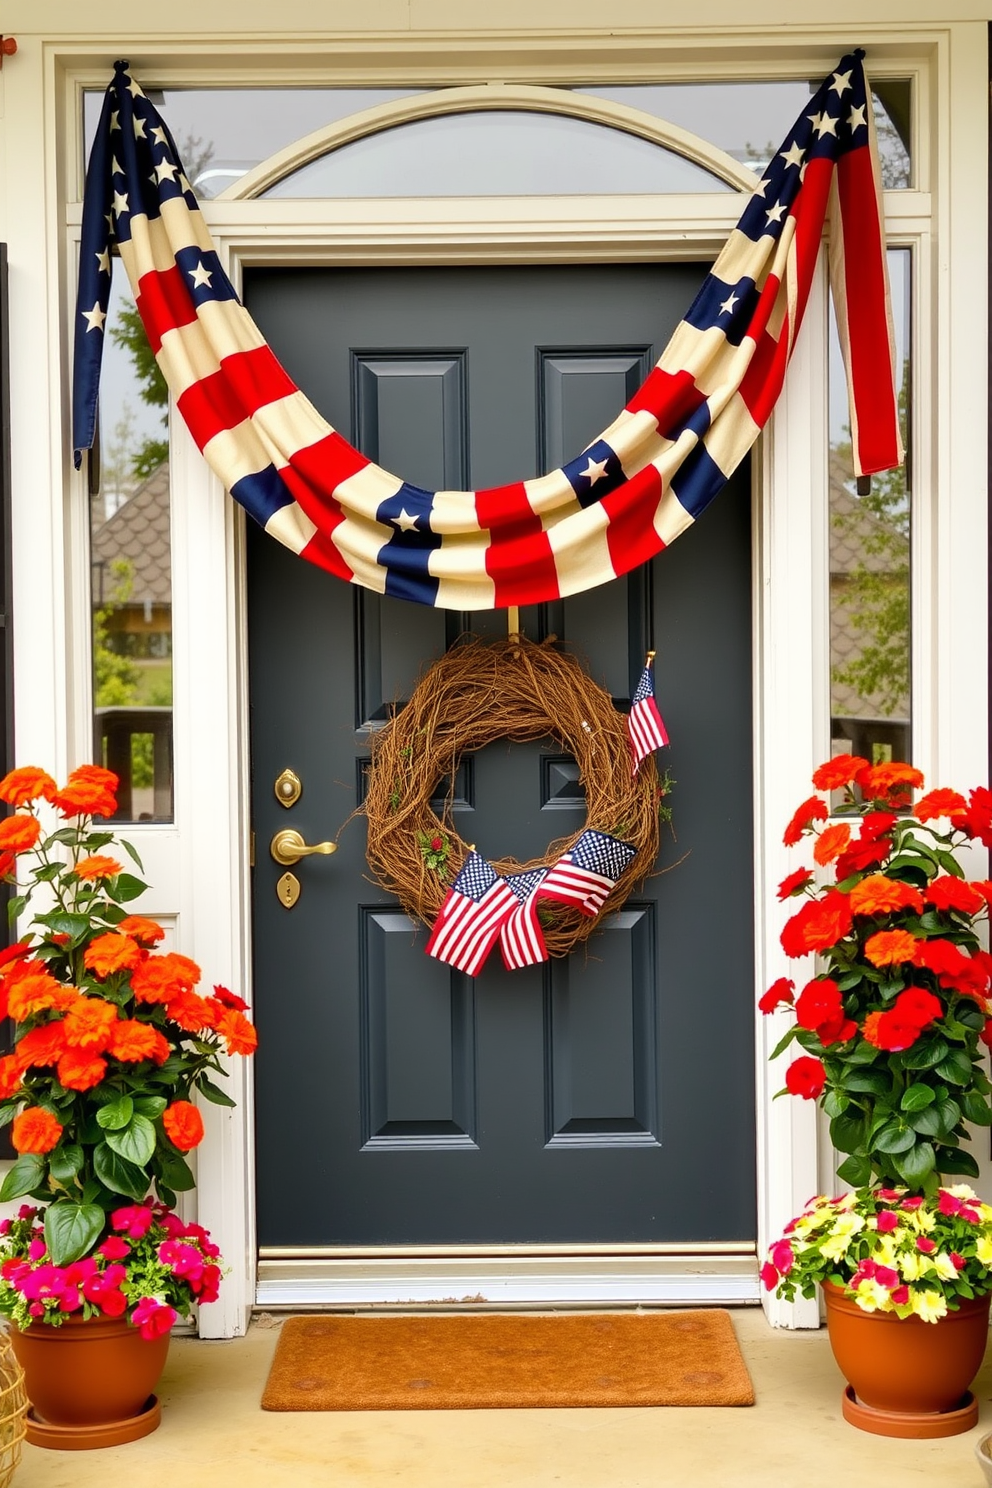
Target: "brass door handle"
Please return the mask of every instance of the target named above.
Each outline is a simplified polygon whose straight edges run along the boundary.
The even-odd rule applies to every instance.
[[[312,855],[330,855],[337,851],[337,844],[333,842],[324,842],[308,846],[300,833],[294,829],[288,828],[277,831],[270,842],[270,852],[273,859],[281,865],[290,866],[298,862],[301,858]]]

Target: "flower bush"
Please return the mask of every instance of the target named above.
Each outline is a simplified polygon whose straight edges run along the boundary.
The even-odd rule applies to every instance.
[[[203,1229],[184,1225],[172,1211],[179,1193],[195,1186],[186,1154],[200,1143],[205,1129],[193,1095],[224,1106],[235,1104],[210,1076],[223,1074],[222,1053],[250,1055],[258,1041],[242,1000],[220,985],[209,996],[197,991],[201,969],[185,955],[157,950],[165,935],[160,925],[125,908],[147,888],[114,854],[120,848],[141,868],[133,848],[93,822],[116,811],[116,776],[98,766],[82,766],[61,786],[35,766],[13,770],[0,783],[0,798],[16,809],[0,822],[0,872],[9,877],[19,866],[22,890],[10,903],[12,920],[39,899],[27,935],[0,955],[0,1015],[15,1021],[15,1048],[0,1060],[0,1124],[9,1124],[17,1159],[0,1188],[0,1202],[28,1196],[47,1206],[41,1212],[25,1205],[0,1240],[0,1308],[22,1325],[39,1316],[50,1323],[74,1312],[121,1312],[120,1296],[143,1331],[164,1329],[164,1316],[187,1312],[192,1299],[211,1300],[217,1289],[216,1250]],[[122,1216],[139,1215],[121,1237]]]
[[[109,1215],[110,1233],[90,1254],[60,1266],[50,1258],[40,1209],[23,1204],[16,1218],[0,1221],[0,1311],[22,1329],[37,1321],[60,1326],[68,1316],[121,1318],[126,1312],[146,1340],[168,1332],[180,1316],[189,1319],[194,1304],[216,1301],[221,1275],[219,1251],[206,1230],[195,1224],[185,1224],[163,1203],[123,1206]]]
[[[932,1196],[911,1195],[905,1187],[863,1189],[835,1198],[820,1196],[811,1199],[802,1214],[788,1225],[784,1237],[772,1246],[761,1274],[765,1286],[792,1301],[797,1292],[812,1298],[817,1285],[827,1281],[843,1288],[865,1312],[887,1312],[935,1323],[962,1300],[992,1293],[992,1207],[980,1201],[968,1185],[938,1188]]]
[[[779,885],[779,898],[803,900],[782,930],[781,943],[789,958],[819,957],[817,973],[797,992],[793,978],[779,978],[759,1000],[763,1013],[789,1008],[795,1020],[772,1055],[773,1059],[795,1042],[803,1051],[786,1069],[785,1091],[821,1103],[829,1118],[833,1146],[846,1155],[837,1175],[852,1187],[878,1182],[933,1197],[941,1174],[978,1176],[978,1164],[962,1144],[969,1140],[968,1124],[992,1124],[982,1045],[992,1043],[992,1019],[988,1018],[992,957],[980,947],[978,931],[992,904],[992,881],[967,879],[954,853],[972,839],[992,847],[992,792],[979,786],[966,798],[954,790],[936,789],[909,804],[925,783],[920,772],[904,762],[873,766],[857,756],[841,755],[821,766],[812,776],[817,792],[798,807],[784,834],[786,846],[809,840],[813,865],[795,870]],[[830,810],[827,796],[841,792],[841,802]]]

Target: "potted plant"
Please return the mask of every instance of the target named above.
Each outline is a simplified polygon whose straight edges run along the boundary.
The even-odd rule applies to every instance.
[[[28,1438],[41,1445],[87,1447],[130,1441],[156,1427],[160,1414],[152,1392],[165,1361],[171,1326],[200,1303],[215,1300],[221,1275],[219,1254],[206,1231],[176,1215],[177,1195],[195,1186],[187,1155],[204,1137],[203,1121],[193,1096],[230,1107],[233,1103],[211,1076],[224,1074],[222,1054],[250,1055],[257,1042],[242,1000],[218,985],[208,997],[197,991],[201,970],[189,957],[160,949],[165,933],[157,923],[126,909],[147,887],[114,856],[114,834],[93,824],[116,811],[116,776],[96,766],[82,766],[61,787],[40,768],[17,768],[0,781],[0,798],[16,809],[0,822],[0,874],[20,869],[21,891],[10,903],[12,920],[33,906],[28,933],[0,955],[0,1015],[15,1022],[14,1051],[0,1059],[0,1124],[9,1124],[17,1158],[0,1188],[0,1202],[31,1197],[14,1219],[0,1223],[0,1311],[14,1323],[13,1342],[26,1373],[33,1411]],[[122,841],[118,846],[141,868],[133,848]]]
[[[789,1010],[793,1021],[773,1053],[776,1058],[795,1042],[802,1051],[787,1067],[784,1092],[820,1102],[829,1119],[832,1144],[845,1155],[837,1176],[854,1190],[837,1198],[817,1196],[772,1247],[762,1275],[766,1286],[789,1298],[822,1287],[835,1357],[850,1381],[842,1403],[847,1420],[876,1433],[919,1437],[949,1435],[975,1424],[978,1404],[966,1392],[984,1352],[992,1284],[992,1212],[967,1186],[942,1179],[978,1176],[978,1166],[968,1149],[969,1124],[992,1125],[982,1046],[992,1041],[992,1020],[987,1016],[992,959],[980,946],[977,926],[988,917],[992,882],[966,878],[956,853],[973,839],[992,847],[992,792],[981,786],[967,796],[942,788],[912,800],[925,783],[919,771],[902,762],[875,765],[846,754],[822,765],[812,776],[818,793],[801,803],[785,831],[786,846],[811,839],[812,865],[798,868],[779,886],[779,898],[803,900],[782,931],[782,946],[789,958],[819,957],[816,973],[797,994],[793,979],[780,977],[759,1001],[764,1014]],[[878,1348],[882,1355],[868,1376],[857,1372],[856,1363]],[[938,1376],[931,1390],[921,1382],[928,1370]],[[950,1357],[962,1365],[951,1377]]]

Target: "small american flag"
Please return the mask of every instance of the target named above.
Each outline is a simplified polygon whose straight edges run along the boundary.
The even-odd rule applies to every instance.
[[[505,882],[511,887],[519,903],[500,929],[500,942],[504,963],[508,969],[517,969],[547,961],[548,955],[537,913],[537,890],[550,871],[546,868],[535,868],[516,875],[508,875]]]
[[[536,892],[538,898],[546,897],[577,905],[583,913],[591,917],[597,914],[614,886],[636,855],[636,848],[611,835],[588,828],[570,849],[560,857]]]
[[[469,854],[448,892],[425,948],[428,954],[473,977],[477,975],[501,929],[503,923],[520,902],[513,890],[482,855],[473,850]]]
[[[669,737],[656,703],[653,668],[653,657],[649,657],[634,693],[628,718],[628,728],[633,756],[633,770],[635,774],[644,758],[655,750],[669,745]]]

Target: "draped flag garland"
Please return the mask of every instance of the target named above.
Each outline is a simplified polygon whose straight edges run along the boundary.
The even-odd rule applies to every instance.
[[[901,463],[880,185],[871,105],[860,50],[845,56],[817,91],[762,177],[692,305],[647,380],[601,437],[565,466],[545,476],[477,492],[427,491],[391,475],[367,459],[326,422],[282,369],[224,273],[168,127],[121,62],[117,63],[91,152],[84,202],[74,365],[73,422],[76,463],[93,443],[113,247],[119,248],[149,340],[178,408],[211,468],[245,510],[290,549],[334,574],[375,591],[443,608],[470,610],[532,604],[587,590],[631,570],[665,548],[701,515],[752,446],[779,395],[808,297],[825,222],[829,220],[831,283],[848,377],[855,470],[861,476]]]

